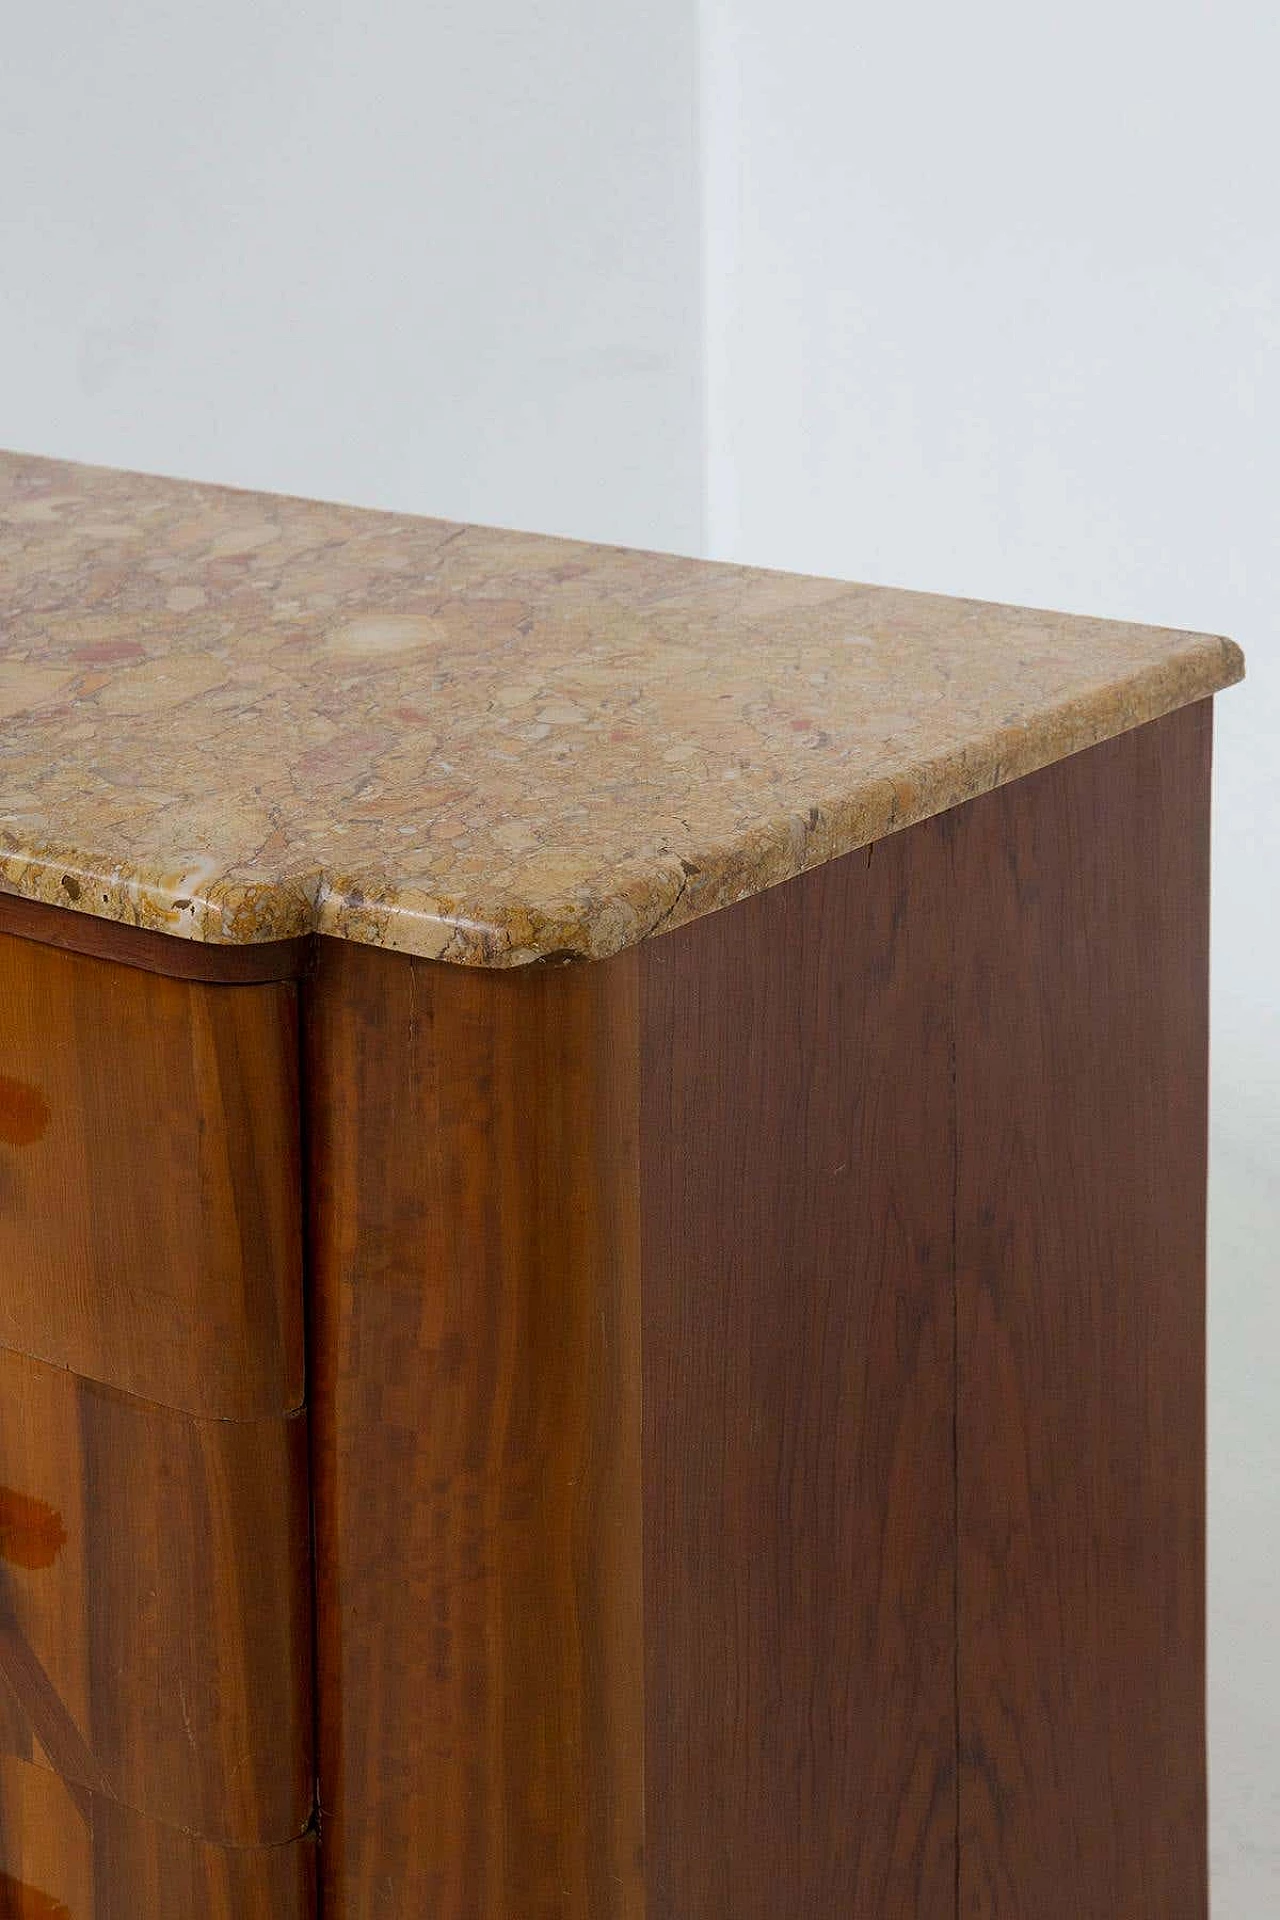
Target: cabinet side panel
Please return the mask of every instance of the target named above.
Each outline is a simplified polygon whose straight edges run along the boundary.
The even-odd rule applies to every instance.
[[[640,1920],[642,1757],[635,960],[492,974],[324,941],[305,1016],[310,1165],[314,1479],[317,1533],[323,1909],[328,1920],[426,1914],[446,1920]]]
[[[777,1920],[781,1914],[915,1920],[954,1912],[953,1363],[949,858],[940,826],[931,822],[655,941],[642,950],[642,1201],[649,1920]]]
[[[1151,1920],[1202,1920],[1206,1910],[1204,1696],[1204,1428],[1203,1323],[1210,704],[1201,703],[985,797],[953,815],[957,886],[958,1300],[962,1913],[977,1920],[1077,1920],[1084,1914]]]

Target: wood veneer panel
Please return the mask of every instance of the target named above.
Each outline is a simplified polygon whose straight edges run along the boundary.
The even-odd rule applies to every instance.
[[[308,1015],[325,1915],[345,1920],[424,1911],[453,1920],[766,1920],[780,1913],[1053,1920],[1088,1913],[1204,1920],[1202,1319],[1207,712],[1193,709],[599,965],[484,974],[323,941]]]
[[[0,891],[0,933],[9,934],[174,978],[233,984],[248,984],[295,978],[309,965],[313,941],[307,936],[252,945],[222,946],[199,942],[95,917],[83,911],[20,898]]]
[[[1206,1911],[1204,1698],[1204,1416],[1203,1335],[1209,704],[1203,703],[1055,766],[956,812],[957,917],[959,1645],[961,1728],[961,1913],[976,1920],[1080,1920],[1080,1916],[1202,1920]]]
[[[221,1417],[248,1417],[296,1408],[304,1395],[295,985],[217,986],[167,978],[0,934],[0,1343],[166,1404]]]
[[[281,1847],[239,1850],[218,1847],[93,1795],[78,1804],[54,1775],[7,1756],[0,1756],[0,1920],[315,1920],[315,1845],[309,1836]]]
[[[642,1168],[648,1920],[778,1920],[781,1915],[931,1920],[954,1911],[954,1824],[950,950],[948,856],[932,822],[654,942],[642,950]]]
[[[302,1416],[240,1423],[204,1420],[145,1403],[22,1356],[0,1353],[0,1687],[11,1707],[0,1723],[21,1758],[38,1761],[71,1783],[213,1839],[243,1846],[290,1841],[305,1830],[312,1813],[310,1555],[305,1422]]]
[[[331,1920],[429,1915],[452,1920],[642,1920],[642,1730],[635,960],[485,974],[323,941],[307,1019],[313,1314],[314,1477],[317,1525],[323,1913]]]

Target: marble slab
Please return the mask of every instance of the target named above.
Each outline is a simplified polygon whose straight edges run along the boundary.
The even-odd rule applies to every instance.
[[[1228,685],[1244,671],[1238,648],[1217,637],[771,572],[103,470],[19,455],[0,455],[0,889],[200,942],[253,943],[315,931],[458,963],[509,967],[551,954],[599,957],[739,899]]]

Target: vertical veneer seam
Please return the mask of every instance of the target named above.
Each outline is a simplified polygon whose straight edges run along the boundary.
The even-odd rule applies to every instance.
[[[311,1196],[312,1182],[311,1098],[309,1054],[310,1024],[313,1014],[313,986],[320,959],[318,941],[311,940],[304,965],[295,981],[297,1007],[299,1170],[301,1319],[303,1347],[303,1408],[309,1410],[312,1370],[312,1285],[313,1265]],[[313,1833],[317,1855],[314,1894],[314,1920],[321,1920],[324,1898],[321,1865],[322,1839],[320,1675],[319,1567],[316,1528],[315,1426],[307,1411],[307,1445],[308,1587],[311,1621],[311,1659],[310,1663],[312,1763],[312,1807],[307,1832]]]

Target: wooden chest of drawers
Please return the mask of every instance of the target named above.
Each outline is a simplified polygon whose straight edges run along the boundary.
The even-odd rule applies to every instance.
[[[0,1914],[31,1920],[1129,1920],[1204,1920],[1203,1304],[1209,696],[1239,673],[1227,642],[711,567],[18,460],[0,464],[19,695],[0,750],[15,805],[0,826]]]

